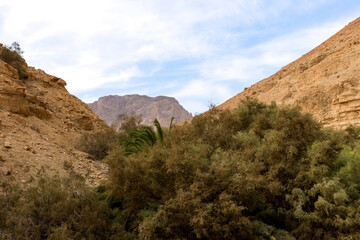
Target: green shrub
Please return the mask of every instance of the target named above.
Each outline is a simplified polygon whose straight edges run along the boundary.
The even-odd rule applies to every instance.
[[[84,152],[86,152],[93,156],[96,160],[101,160],[108,155],[107,154],[107,153],[111,146],[116,140],[117,139],[116,134],[113,129],[103,129],[105,130],[100,130],[94,133],[90,133],[86,132],[79,138],[75,144],[75,147],[80,150]]]
[[[116,119],[111,126],[114,129],[120,133],[120,134],[123,133],[123,134],[129,131],[130,131],[141,128],[143,125],[140,123],[143,121],[141,115],[137,115],[133,110],[130,114],[127,113],[119,114]]]
[[[126,154],[126,140],[112,145],[105,159],[110,168],[108,184],[95,191],[85,187],[79,180],[43,180],[36,186],[28,190],[8,189],[0,198],[0,233],[6,239],[27,238],[25,237],[58,239],[75,238],[98,239],[101,232],[104,239],[113,238],[129,239],[135,237],[142,239],[256,239],[260,240],[277,239],[358,239],[360,226],[360,143],[357,136],[358,130],[337,131],[323,128],[309,115],[301,113],[300,108],[278,107],[274,104],[268,105],[249,99],[233,111],[213,111],[208,114],[195,117],[191,122],[162,133],[162,141],[153,140],[160,135],[151,134],[152,141],[135,154]],[[123,132],[122,139],[138,138],[146,127],[138,127]],[[73,168],[64,163],[69,171]],[[136,131],[138,135],[132,135],[131,131]]]
[[[344,149],[344,144],[350,142],[345,132],[323,129],[310,115],[301,113],[300,108],[278,107],[274,104],[267,105],[253,100],[248,100],[233,111],[213,111],[207,114],[194,117],[191,123],[186,123],[182,126],[174,126],[171,133],[164,136],[163,144],[154,144],[145,150],[129,156],[124,156],[123,145],[111,150],[107,158],[111,170],[108,186],[109,193],[121,202],[119,210],[127,221],[127,231],[138,234],[141,239],[331,239],[355,237],[359,228],[358,209],[359,196],[358,151],[354,144]],[[352,133],[351,142],[356,139]]]
[[[11,186],[4,186],[4,192],[0,196],[0,233],[1,239],[108,239],[131,239],[131,235],[126,233],[124,229],[124,223],[119,215],[106,207],[106,203],[102,199],[100,195],[86,185],[82,179],[72,174],[69,178],[61,179],[59,177],[51,178],[41,178],[37,185],[24,190]]]

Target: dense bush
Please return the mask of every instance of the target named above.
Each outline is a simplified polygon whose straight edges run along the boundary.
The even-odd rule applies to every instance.
[[[28,78],[27,66],[26,62],[22,56],[21,55],[22,52],[18,44],[16,42],[10,47],[5,46],[0,48],[0,59],[16,69],[18,71],[19,77],[20,79],[24,80]]]
[[[128,114],[128,113],[119,114],[116,119],[111,126],[112,128],[121,133],[125,133],[131,130],[137,129],[142,126],[142,117],[141,115],[137,115],[136,112],[132,111],[132,112]]]
[[[113,211],[107,208],[105,202],[100,194],[96,193],[94,189],[90,189],[79,176],[71,175],[71,177],[64,179],[56,178],[44,178],[40,179],[37,185],[25,190],[12,186],[3,186],[4,193],[0,195],[0,239],[51,239],[55,240],[72,239],[132,239],[131,235],[125,232],[122,219]]]
[[[253,100],[247,100],[235,110],[219,112],[215,109],[207,114],[195,117],[192,122],[173,127],[171,131],[162,128],[162,140],[150,142],[131,154],[126,154],[126,142],[137,138],[148,128],[134,124],[123,130],[119,141],[108,151],[109,155],[105,158],[110,168],[110,178],[106,186],[100,187],[98,193],[86,187],[81,180],[67,179],[41,180],[38,185],[26,190],[6,189],[5,194],[0,195],[0,235],[5,239],[31,238],[36,239],[180,239],[257,239],[261,240],[316,239],[360,239],[360,155],[359,128],[350,127],[344,131],[324,129],[308,114],[302,114],[299,108],[278,107],[274,104],[266,105]],[[139,135],[131,135],[134,130]]]
[[[79,138],[75,144],[75,147],[80,150],[84,152],[86,152],[93,156],[95,159],[100,160],[107,156],[107,153],[111,146],[116,140],[116,136],[115,132],[111,129],[104,129],[98,131],[94,133],[90,133],[86,132]]]
[[[190,124],[173,128],[172,133],[165,136],[163,144],[158,144],[130,156],[124,156],[121,146],[112,150],[107,158],[111,169],[111,177],[108,188],[112,195],[122,203],[119,209],[126,220],[126,229],[144,239],[342,239],[359,238],[360,221],[359,208],[360,180],[360,146],[356,142],[356,134],[352,131],[345,132],[323,129],[310,115],[301,113],[299,108],[279,108],[274,104],[266,105],[253,100],[247,100],[237,110],[220,112],[214,111],[208,114],[195,117]],[[354,147],[344,145],[352,141]]]

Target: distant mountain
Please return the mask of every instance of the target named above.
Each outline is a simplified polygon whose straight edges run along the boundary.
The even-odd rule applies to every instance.
[[[297,60],[284,67],[279,71],[273,75],[255,84],[217,107],[219,109],[231,109],[236,107],[241,101],[247,97],[256,98],[263,102],[269,103],[273,101],[279,104],[292,105],[300,105],[304,111],[310,113],[325,126],[332,126],[338,128],[345,128],[351,124],[360,126],[360,19],[359,17],[329,39],[314,49]]]
[[[181,122],[192,118],[192,114],[184,109],[175,98],[163,96],[154,97],[150,97],[143,95],[131,95],[119,96],[115,95],[105,96],[92,103],[88,104],[93,111],[95,113],[109,125],[116,123],[119,114],[135,112],[137,115],[141,115],[143,120],[143,124],[152,125],[155,118],[158,119],[162,126],[168,126],[172,117],[175,118],[173,123]]]

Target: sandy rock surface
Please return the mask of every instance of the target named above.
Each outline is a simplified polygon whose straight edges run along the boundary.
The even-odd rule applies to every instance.
[[[104,122],[95,115],[85,103],[68,93],[65,87],[66,82],[60,78],[49,75],[42,71],[28,66],[29,78],[23,81],[19,79],[17,71],[6,63],[0,60],[0,182],[12,182],[22,184],[28,184],[35,181],[39,176],[66,175],[65,166],[72,165],[75,171],[86,177],[88,183],[96,186],[107,178],[108,169],[106,164],[96,161],[88,154],[75,149],[74,145],[81,134],[87,131],[95,131],[105,126]]]

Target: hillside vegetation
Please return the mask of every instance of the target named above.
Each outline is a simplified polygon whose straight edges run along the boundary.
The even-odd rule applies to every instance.
[[[15,42],[10,46],[3,46],[1,43],[0,50],[0,59],[8,64],[14,68],[18,71],[19,79],[24,80],[28,78],[27,65],[25,60],[22,56],[23,51],[21,50],[20,45],[16,42]]]
[[[125,126],[103,161],[108,161],[111,175],[106,186],[92,189],[85,185],[82,179],[74,173],[70,175],[70,179],[41,179],[37,185],[25,191],[8,185],[0,199],[0,237],[4,239],[233,239],[360,239],[360,154],[359,129],[350,127],[345,131],[326,130],[308,114],[301,113],[299,108],[279,107],[274,104],[267,105],[254,100],[245,100],[237,109],[218,112],[214,110],[207,114],[194,117],[191,122],[181,126],[153,130],[139,125],[132,119]],[[72,173],[71,162],[63,166]],[[129,146],[136,147],[136,151],[128,151]],[[142,144],[128,145],[139,141],[143,140]],[[146,137],[146,129],[153,132]]]

